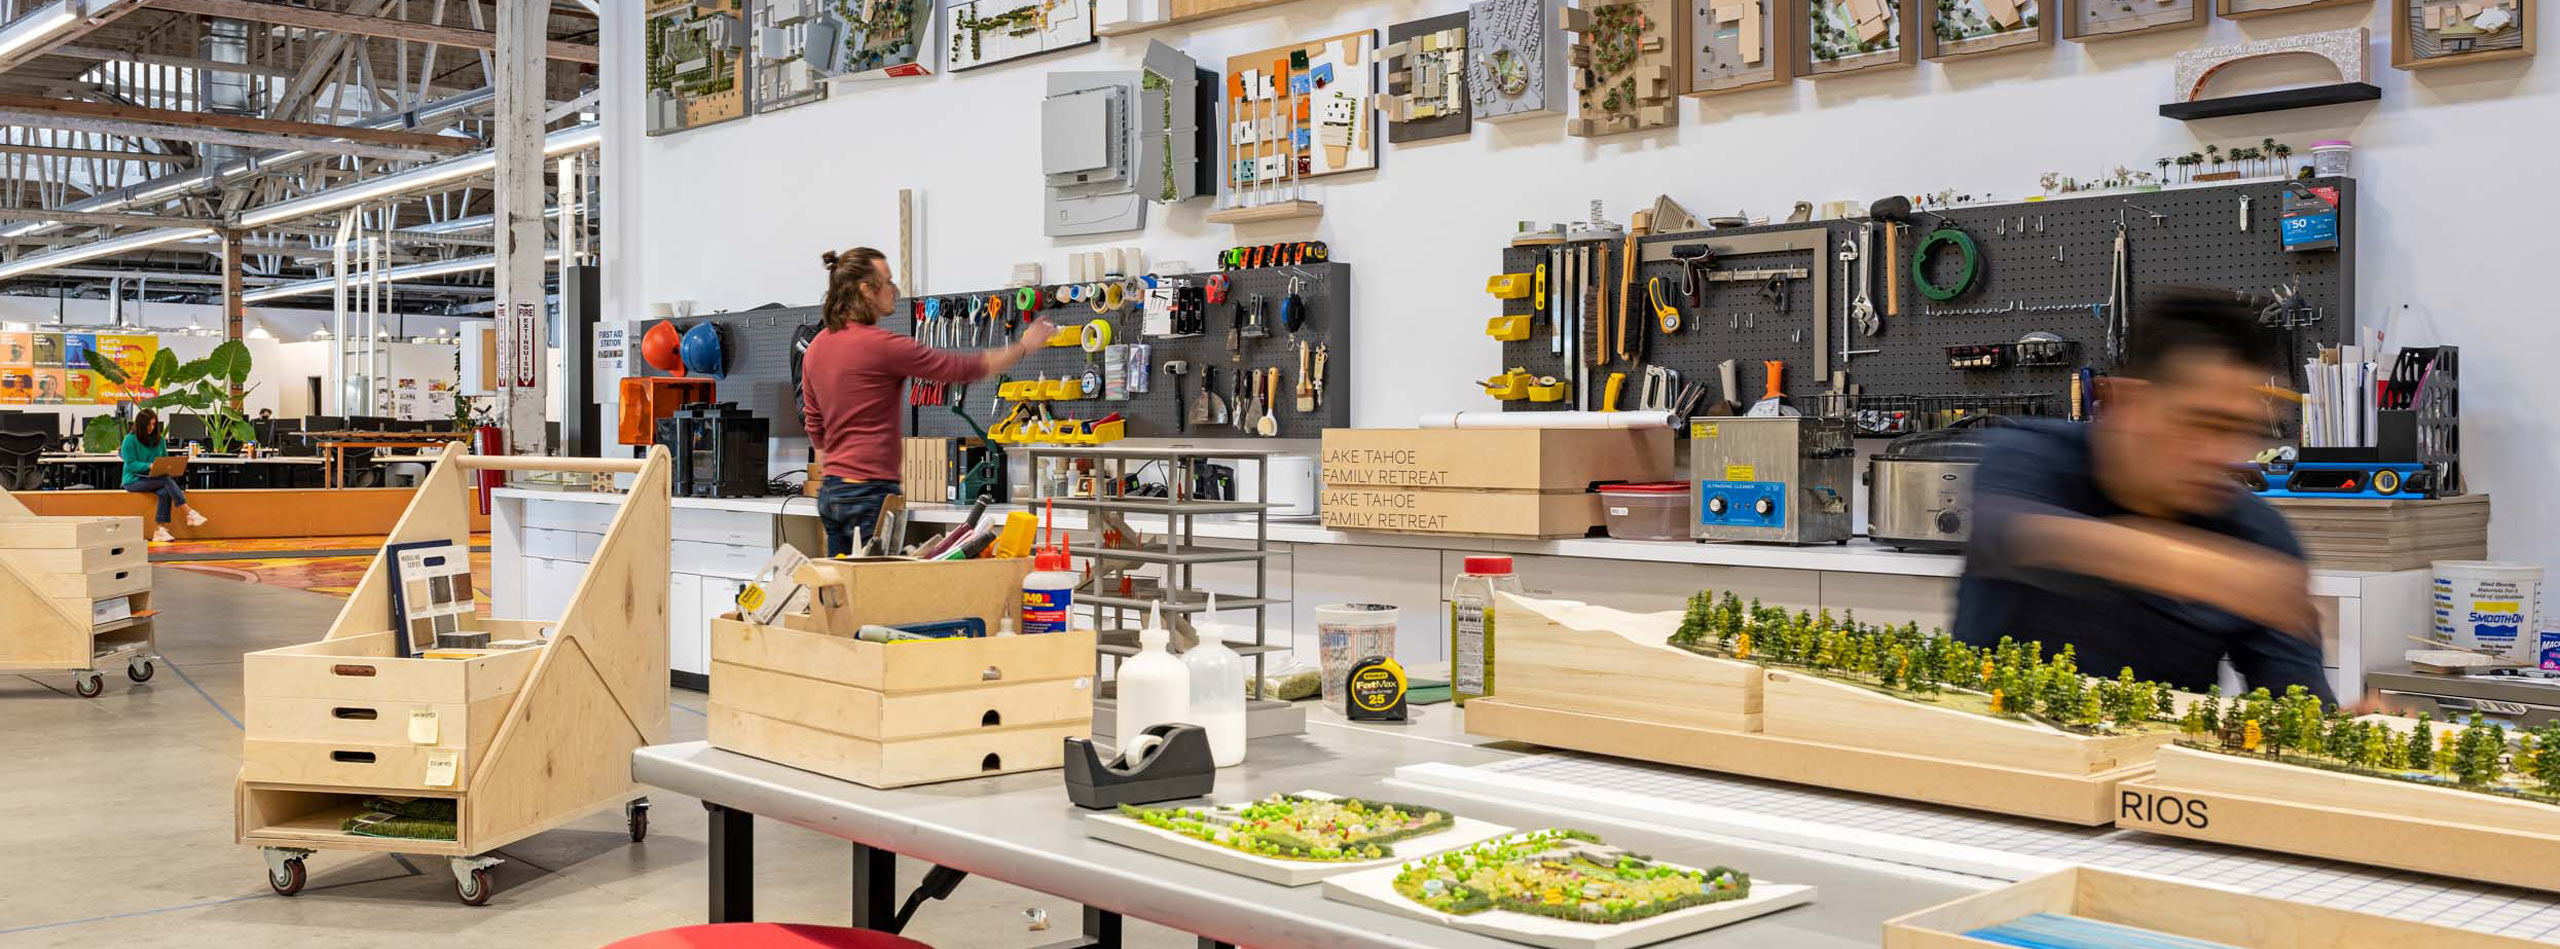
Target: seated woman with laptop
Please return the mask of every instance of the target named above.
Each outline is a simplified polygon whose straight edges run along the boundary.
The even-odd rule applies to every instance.
[[[154,542],[169,542],[175,539],[167,531],[173,507],[185,509],[186,522],[192,527],[204,525],[208,519],[190,506],[180,480],[185,470],[186,458],[169,455],[165,441],[165,428],[154,409],[142,409],[136,415],[132,427],[120,445],[125,491],[157,494]]]

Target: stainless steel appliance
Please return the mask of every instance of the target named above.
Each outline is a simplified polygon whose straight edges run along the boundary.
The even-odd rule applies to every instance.
[[[1743,540],[1793,544],[1844,543],[1852,536],[1850,505],[1855,454],[1850,420],[1844,417],[1703,417],[1691,421],[1690,473],[1696,486],[1692,537],[1703,540]]]
[[[1972,529],[1971,497],[1974,473],[1990,430],[2000,424],[1995,416],[1976,416],[1949,427],[1903,436],[1894,440],[1885,451],[1873,457],[1864,479],[1868,489],[1869,536],[1878,543],[1913,551],[1951,552],[1963,549]]]
[[[2474,713],[2514,728],[2536,728],[2560,719],[2560,680],[2525,676],[2489,675],[2452,676],[2376,670],[2365,673],[2366,687],[2378,692],[2383,709],[2406,717],[2429,711],[2440,721],[2464,720]]]

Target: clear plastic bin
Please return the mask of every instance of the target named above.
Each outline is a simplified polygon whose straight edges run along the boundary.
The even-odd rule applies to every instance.
[[[1691,486],[1684,482],[1656,482],[1650,483],[1605,485],[1599,488],[1609,536],[1618,539],[1661,541],[1689,540],[1693,503]]]

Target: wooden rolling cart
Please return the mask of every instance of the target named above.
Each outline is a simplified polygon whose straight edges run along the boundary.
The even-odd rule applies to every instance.
[[[236,787],[237,841],[263,851],[272,888],[288,897],[303,889],[306,856],[321,849],[446,856],[464,904],[485,904],[492,892],[493,850],[619,804],[635,843],[647,833],[647,802],[628,767],[633,749],[666,740],[669,459],[660,447],[641,460],[474,456],[448,444],[385,544],[469,540],[469,472],[483,470],[629,472],[638,475],[564,613],[556,622],[467,618],[464,625],[500,640],[542,639],[521,649],[468,650],[469,658],[401,658],[390,626],[392,563],[379,554],[322,640],[244,656],[244,764]],[[346,820],[369,811],[368,796],[452,800],[455,830],[451,840],[360,835],[342,828]]]
[[[47,517],[35,515],[5,491],[0,491],[0,614],[10,618],[0,625],[0,671],[72,671],[76,695],[90,699],[103,693],[104,680],[100,670],[121,662],[129,679],[139,684],[153,677],[157,656],[150,604],[151,575],[140,517]]]

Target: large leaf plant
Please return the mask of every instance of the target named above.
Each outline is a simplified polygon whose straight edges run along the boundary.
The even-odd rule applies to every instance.
[[[169,349],[160,349],[146,372],[140,388],[157,390],[156,394],[137,402],[138,407],[168,412],[176,409],[201,419],[211,451],[217,454],[227,453],[234,444],[255,440],[255,431],[242,408],[246,396],[254,387],[246,386],[253,358],[243,342],[227,339],[206,356],[180,364]],[[120,366],[92,351],[89,355],[90,366],[112,385],[123,388],[128,381]]]

